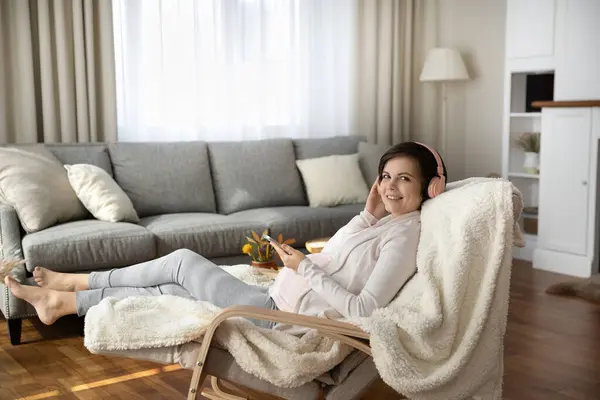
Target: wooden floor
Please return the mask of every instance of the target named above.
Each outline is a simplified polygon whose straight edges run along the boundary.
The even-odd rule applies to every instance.
[[[504,400],[600,399],[600,306],[575,299],[560,298],[545,294],[544,290],[548,285],[569,278],[535,270],[525,263],[516,263],[513,269],[510,306],[505,348]],[[35,320],[24,322],[22,339],[27,343],[14,347],[9,344],[5,321],[0,321],[0,399],[128,399],[176,399],[185,397],[192,372],[173,367],[119,358],[90,355],[82,344],[81,319],[65,318],[52,327],[45,327]],[[393,399],[398,397],[380,381],[363,399]]]

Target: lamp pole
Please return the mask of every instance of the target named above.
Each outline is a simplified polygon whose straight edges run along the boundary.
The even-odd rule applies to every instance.
[[[420,81],[425,82],[439,82],[442,87],[441,89],[442,93],[441,128],[439,144],[442,153],[444,156],[448,149],[447,128],[447,89],[446,85],[448,81],[465,80],[470,78],[460,54],[456,49],[448,48],[432,48],[427,54],[423,68],[420,75]]]
[[[446,158],[447,156],[447,98],[447,93],[446,82],[442,81],[441,83],[442,91],[442,111],[441,120],[442,118],[441,125],[441,152]]]

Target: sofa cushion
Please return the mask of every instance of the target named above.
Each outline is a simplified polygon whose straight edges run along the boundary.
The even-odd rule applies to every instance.
[[[61,162],[68,165],[77,164],[90,164],[101,168],[113,176],[113,173],[108,148],[106,144],[93,144],[83,143],[81,144],[45,144],[45,147]]]
[[[295,205],[305,205],[306,201],[299,174],[295,164],[294,152],[291,139],[267,139],[238,142],[215,142],[208,145],[219,213],[228,214],[238,211],[261,207]]]
[[[304,159],[317,158],[332,155],[354,154],[358,152],[358,143],[365,139],[361,136],[334,136],[336,137],[303,139],[294,139],[293,142],[296,159],[300,160]]]
[[[242,211],[229,216],[231,217],[248,221],[259,221],[265,224],[270,230],[271,235],[275,237],[281,233],[285,239],[292,238],[296,239],[295,247],[302,247],[306,241],[317,238],[331,236],[358,214],[364,209],[365,204],[353,204],[328,208],[326,207],[276,207]]]
[[[26,232],[36,232],[59,223],[86,218],[89,214],[70,185],[67,176],[67,172],[60,161],[42,146],[33,146],[11,147],[0,148],[0,202],[9,205],[14,208],[18,215],[21,225]]]
[[[259,234],[265,230],[265,225],[259,220],[246,220],[242,218],[206,213],[180,213],[141,218],[140,223],[155,235],[157,239],[157,250],[159,257],[181,248],[186,248],[194,251],[207,258],[242,254],[241,249],[246,240],[244,236],[249,236],[252,229]]]
[[[77,196],[86,208],[96,219],[109,222],[132,222],[137,223],[139,219],[131,201],[125,193],[105,170],[97,166],[90,164],[75,164],[64,166],[67,171],[69,181]]]
[[[122,267],[149,260],[156,257],[155,240],[151,232],[143,227],[134,224],[121,222],[113,223],[95,220],[85,220],[66,223],[49,228],[42,231],[25,235],[22,241],[24,256],[27,262],[26,266],[29,271],[33,271],[35,266],[43,266],[61,272],[75,272],[89,270],[97,270],[116,267]]]
[[[202,142],[175,142],[173,143],[115,143],[109,145],[110,156],[112,161],[115,179],[131,200],[139,216],[147,216],[181,212],[215,212],[215,201],[210,172],[206,143]]]
[[[310,207],[328,207],[346,204],[354,204],[366,201],[370,190],[365,181],[358,162],[358,154],[350,154],[346,155],[333,155],[317,158],[298,160],[296,162],[306,188],[309,203]],[[343,179],[340,179],[340,174],[343,174]]]
[[[375,181],[377,177],[380,158],[391,146],[387,145],[375,144],[361,142],[358,147],[360,168],[365,179],[369,186],[370,187]]]

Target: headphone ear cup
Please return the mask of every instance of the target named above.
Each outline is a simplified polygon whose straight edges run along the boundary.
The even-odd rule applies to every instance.
[[[428,189],[428,194],[430,198],[433,198],[439,195],[444,192],[445,188],[445,177],[435,176],[437,177],[432,178],[429,184]]]

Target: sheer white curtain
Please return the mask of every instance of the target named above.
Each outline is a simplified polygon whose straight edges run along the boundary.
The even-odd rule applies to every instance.
[[[255,139],[271,137],[319,137],[350,134],[352,101],[350,97],[356,0],[116,0],[113,2],[117,85],[118,131],[119,141],[228,140]]]

